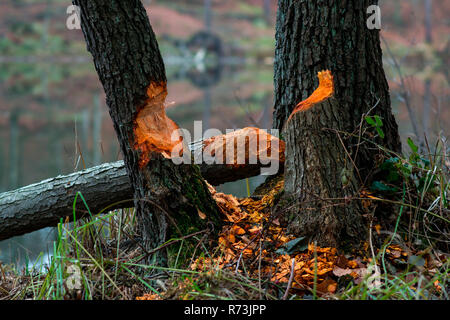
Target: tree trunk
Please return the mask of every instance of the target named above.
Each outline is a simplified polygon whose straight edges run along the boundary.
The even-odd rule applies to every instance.
[[[366,19],[370,16],[366,13],[367,7],[378,1],[360,0],[334,1],[311,1],[279,0],[276,31],[275,74],[275,93],[274,128],[282,129],[285,125],[287,154],[285,189],[287,197],[296,198],[299,210],[291,211],[286,217],[291,232],[298,235],[305,235],[322,245],[343,246],[345,241],[358,242],[365,239],[365,226],[362,216],[363,212],[357,200],[351,201],[351,197],[359,197],[360,188],[366,184],[372,170],[376,167],[380,154],[375,145],[358,138],[360,125],[364,125],[364,115],[380,115],[383,122],[384,139],[378,136],[373,128],[362,131],[363,137],[393,151],[401,151],[397,124],[391,111],[389,91],[382,64],[379,30],[367,28]],[[310,95],[317,86],[317,72],[328,68],[334,76],[334,96],[294,115],[286,126],[286,122],[296,105]]]
[[[142,3],[137,0],[74,0],[73,4],[81,8],[81,26],[87,45],[87,49],[91,52],[97,72],[105,90],[107,103],[124,158],[125,165],[134,191],[134,204],[140,220],[145,246],[150,250],[161,245],[175,230],[184,234],[206,228],[211,223],[217,227],[221,221],[217,206],[210,194],[197,166],[189,165],[175,165],[171,160],[164,157],[171,150],[170,135],[178,126],[165,116],[164,104],[167,93],[165,68],[156,39]],[[147,263],[167,264],[166,252],[158,251]],[[206,215],[207,219],[200,219],[199,210]]]

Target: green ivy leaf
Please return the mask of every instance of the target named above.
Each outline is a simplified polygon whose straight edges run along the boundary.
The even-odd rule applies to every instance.
[[[282,254],[291,254],[304,251],[308,248],[308,239],[305,238],[307,237],[300,237],[290,241],[285,244],[279,249],[275,253]]]
[[[378,127],[384,126],[383,125],[383,123],[381,119],[378,115],[376,115],[374,116],[376,124]]]
[[[390,170],[395,167],[393,166],[398,163],[400,159],[397,157],[391,157],[386,160],[381,164],[380,168],[384,170]]]
[[[368,124],[374,126],[376,126],[376,122],[371,118],[373,117],[367,116],[366,115],[365,119]]]
[[[375,127],[377,132],[381,139],[384,139],[385,135],[382,129],[378,127]]]
[[[421,157],[422,158],[420,158],[426,168],[429,168],[431,164],[429,160]]]
[[[413,152],[416,153],[418,152],[418,147],[414,144],[413,140],[409,137],[408,136],[407,142]]]
[[[398,166],[401,171],[405,177],[409,177],[412,173],[412,166],[408,163],[404,163],[406,164],[401,164]]]
[[[383,172],[385,176],[386,177],[382,180],[386,180],[389,183],[395,182],[399,180],[400,176],[398,172],[397,165],[398,161],[399,163],[399,158],[397,157],[393,157],[384,161],[380,166],[380,168]]]
[[[371,190],[375,191],[388,192],[394,192],[398,191],[398,189],[394,187],[389,186],[380,181],[374,181],[371,186]]]

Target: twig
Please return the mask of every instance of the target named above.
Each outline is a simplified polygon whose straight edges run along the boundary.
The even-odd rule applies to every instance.
[[[207,235],[206,233],[200,240],[195,247],[191,257],[190,264],[188,265],[192,265],[194,261],[195,255],[197,251],[198,247],[200,247],[200,245],[202,245],[204,240]]]
[[[292,285],[292,283],[294,276],[295,262],[295,258],[292,258],[291,271],[290,276],[286,290],[282,299],[282,300],[286,300],[288,296],[289,291]]]
[[[371,216],[369,230],[369,243],[370,247],[375,270],[373,271],[376,273],[367,279],[374,278],[373,286],[377,288],[380,284],[379,277],[380,273],[379,268],[377,264],[376,257],[374,251],[372,240],[372,233],[373,217],[375,209],[374,209]],[[371,284],[373,283],[371,282],[370,282]]]
[[[262,291],[261,282],[261,270],[262,252],[262,242],[260,239],[259,244],[259,251],[258,272],[258,285],[260,292],[259,291],[259,296],[260,300],[262,300],[261,291]]]
[[[328,128],[324,128],[322,129],[327,130],[334,131],[338,137],[340,142],[342,145],[346,154],[352,163],[357,173],[360,180],[361,184],[363,184],[363,180],[362,179],[358,168],[355,163],[353,159],[350,155],[347,149],[344,144],[342,139],[340,136],[338,131],[334,129]]]
[[[87,169],[86,168],[86,165],[84,159],[81,147],[79,142],[77,139],[77,146],[78,152],[82,162],[83,166],[83,170]]]
[[[378,98],[377,102],[365,113],[361,115],[361,121],[359,125],[358,126],[358,142],[356,146],[355,156],[354,157],[353,162],[356,162],[357,157],[359,150],[359,148],[361,144],[362,130],[365,117],[369,115],[370,114],[372,110],[376,108],[380,101],[380,98]]]
[[[2,265],[2,263],[0,260],[0,270],[3,278],[6,282],[6,275],[4,269]]]
[[[243,253],[250,245],[251,244],[259,237],[259,239],[262,235],[262,230],[263,229],[259,230],[257,235],[255,235],[255,237],[248,242],[246,246],[242,249],[238,259],[237,264],[235,270],[236,275],[238,273],[238,269],[240,264],[240,260],[242,259]]]

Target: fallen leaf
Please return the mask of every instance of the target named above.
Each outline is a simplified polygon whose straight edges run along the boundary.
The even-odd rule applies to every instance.
[[[346,275],[350,275],[355,279],[361,278],[364,277],[367,272],[367,268],[363,268],[349,269],[351,268],[344,269],[337,266],[334,266],[333,270],[333,274],[338,277],[341,277]]]
[[[256,226],[248,230],[250,233],[255,234],[253,233],[257,233],[263,228],[259,226]]]
[[[376,226],[375,224],[375,229],[378,235],[380,235],[381,225],[377,224]]]
[[[198,209],[197,209],[199,217],[203,220],[206,219],[206,214],[205,214],[201,211]]]
[[[342,277],[342,276],[350,274],[354,270],[350,269],[345,269],[338,266],[334,266],[333,270],[333,274],[338,277]]]
[[[234,225],[231,230],[232,233],[238,235],[242,235],[246,233],[246,231],[242,228],[237,225]]]
[[[329,284],[327,288],[328,292],[333,293],[335,293],[337,288],[337,283],[335,282],[331,284]]]
[[[433,284],[437,291],[438,290],[440,293],[442,289],[438,280],[436,280]]]
[[[348,259],[343,255],[339,255],[337,259],[336,260],[335,265],[341,268],[343,268],[347,267],[348,261]]]
[[[327,280],[325,280],[317,285],[317,291],[322,294],[329,293],[333,293],[336,291],[337,285],[336,281],[329,279]]]
[[[228,234],[227,239],[230,243],[234,243],[236,240],[236,239],[234,235],[235,234],[230,234],[232,233]]]
[[[136,300],[162,300],[160,296],[157,294],[151,294],[147,293],[142,296],[138,297],[136,297]]]

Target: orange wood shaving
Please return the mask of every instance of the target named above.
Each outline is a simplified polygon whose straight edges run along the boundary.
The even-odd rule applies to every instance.
[[[167,90],[166,83],[154,83],[152,82],[147,89],[148,98],[143,108],[138,111],[134,124],[134,131],[135,139],[134,148],[141,151],[139,162],[140,168],[146,166],[150,159],[151,152],[161,153],[165,158],[171,158],[172,149],[181,142],[181,139],[174,141],[171,140],[172,133],[179,128],[175,122],[168,118],[165,112],[165,100],[167,96]]]
[[[306,99],[297,104],[290,116],[289,115],[288,122],[292,118],[295,113],[308,110],[316,104],[327,99],[333,95],[334,91],[334,86],[333,77],[330,70],[326,70],[324,71],[318,72],[319,85],[317,89]]]
[[[284,141],[256,127],[247,127],[226,134],[212,137],[203,141],[203,150],[206,154],[219,160],[224,163],[234,167],[244,166],[250,164],[250,159],[256,159],[257,162],[262,162],[265,164],[277,161],[281,163],[285,162],[285,145]],[[271,150],[274,144],[278,144],[278,150]],[[228,156],[227,151],[234,153]]]

